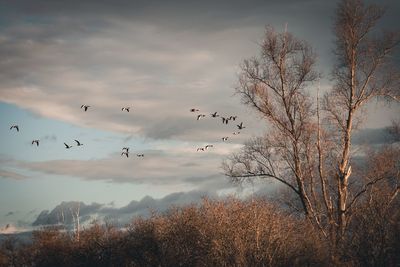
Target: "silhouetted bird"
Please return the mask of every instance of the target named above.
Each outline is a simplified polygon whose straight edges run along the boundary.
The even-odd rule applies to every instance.
[[[238,116],[230,116],[229,119],[235,121],[237,117]]]
[[[227,141],[229,137],[222,137],[223,142],[224,141]]]
[[[222,118],[222,123],[224,124],[228,124],[228,119],[224,117],[220,117]]]
[[[240,133],[240,131],[236,132],[233,132],[233,135],[239,135]]]
[[[208,148],[212,148],[214,146],[212,145],[206,145],[205,147],[206,151]]]
[[[122,151],[121,156],[126,155],[127,159],[129,157],[129,153],[127,152],[123,152]]]
[[[215,118],[220,116],[216,114],[218,113],[216,112],[212,113],[211,116]]]
[[[191,111],[189,112],[198,112],[200,110],[198,109],[193,108],[189,110]]]
[[[247,128],[243,126],[243,122],[242,122],[238,125],[237,126],[239,130],[241,130],[245,128]]]
[[[197,120],[201,120],[200,119],[205,117],[207,115],[201,114],[200,113],[197,117]]]
[[[127,151],[125,152],[129,153],[129,147],[124,147],[123,146],[122,151]]]
[[[39,145],[39,140],[33,140],[31,144],[33,145],[35,142],[38,147]]]
[[[83,107],[85,112],[86,112],[90,106],[88,105],[81,105],[81,110]]]
[[[73,147],[69,145],[64,142],[64,144],[66,148],[67,149],[69,149]]]
[[[144,157],[144,154],[137,154],[137,157]]]
[[[123,106],[122,111],[126,110],[128,113],[130,111],[130,107],[124,107]]]
[[[12,125],[10,128],[11,131],[14,127],[17,131],[18,133],[19,131],[19,126],[17,125]]]
[[[200,151],[205,151],[203,147],[199,148],[197,148],[197,152]]]
[[[82,146],[83,144],[78,141],[79,140],[74,140],[77,144],[77,146]]]

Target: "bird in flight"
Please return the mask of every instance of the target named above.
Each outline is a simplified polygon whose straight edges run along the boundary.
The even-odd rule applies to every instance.
[[[231,120],[235,121],[237,117],[238,116],[231,116],[230,115],[229,120]]]
[[[82,146],[83,144],[78,141],[79,140],[74,140],[77,144],[77,146]]]
[[[12,125],[10,128],[11,131],[14,127],[17,131],[18,133],[19,131],[19,126],[17,125]]]
[[[197,120],[201,120],[200,119],[205,117],[207,115],[201,114],[200,113],[197,117]]]
[[[217,115],[217,112],[215,112],[210,115],[214,118],[219,117],[219,115]]]
[[[239,130],[241,130],[247,127],[243,126],[243,122],[242,122],[238,125],[237,126]]]
[[[124,152],[129,153],[129,147],[124,147],[123,146],[122,151],[126,151]]]
[[[121,156],[126,155],[127,159],[129,157],[129,153],[124,151],[124,152],[121,153]]]
[[[206,145],[205,148],[206,151],[208,148],[212,148],[214,146],[212,145]]]
[[[220,117],[222,118],[222,123],[224,124],[228,124],[229,119],[224,117]]]
[[[236,131],[238,132],[233,132],[233,135],[239,135],[240,133],[240,131]]]
[[[128,113],[130,111],[130,107],[124,107],[121,109],[122,111],[126,110]]]
[[[69,149],[73,147],[69,145],[64,142],[64,144],[66,148],[67,149]]]
[[[222,137],[222,141],[224,141],[224,142],[228,140],[229,137]]]
[[[81,105],[81,110],[83,107],[85,112],[86,112],[90,106],[88,105]]]
[[[137,154],[137,157],[144,157],[144,154]]]
[[[200,151],[205,151],[205,150],[202,146],[201,148],[197,148],[197,152]]]
[[[33,140],[31,144],[32,144],[32,145],[36,143],[37,146],[39,146],[39,140]]]
[[[192,108],[191,107],[190,112],[198,112],[199,110],[200,109]]]

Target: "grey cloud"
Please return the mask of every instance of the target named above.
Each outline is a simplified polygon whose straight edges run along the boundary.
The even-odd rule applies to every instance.
[[[151,197],[147,196],[138,201],[132,201],[125,206],[118,208],[108,207],[102,204],[95,203],[87,205],[82,202],[63,202],[58,205],[51,211],[45,210],[40,213],[32,225],[36,226],[58,224],[73,225],[73,218],[70,210],[75,211],[80,203],[80,219],[82,223],[87,223],[94,219],[101,219],[116,218],[120,223],[125,224],[129,222],[134,216],[148,216],[151,211],[163,212],[172,206],[179,206],[193,203],[197,203],[205,196],[216,198],[216,194],[212,192],[200,191],[190,191],[188,192],[179,192],[168,195],[160,199],[155,199]]]
[[[161,0],[145,1],[140,0],[130,1],[123,0],[111,1],[96,1],[92,0],[83,2],[74,0],[72,1],[37,1],[33,2],[24,0],[22,1],[13,1],[13,5],[4,6],[4,10],[12,14],[22,16],[47,16],[51,15],[56,16],[80,16],[84,15],[107,16],[115,16],[142,20],[147,17],[153,21],[158,22],[165,21],[170,23],[180,19],[185,19],[189,23],[186,27],[199,22],[207,23],[204,17],[208,18],[231,19],[241,19],[249,16],[250,14],[259,16],[266,11],[270,10],[277,11],[283,11],[289,8],[305,8],[312,9],[319,5],[320,1],[314,0],[306,0],[296,1],[292,0],[276,1],[271,0],[267,1],[257,0],[253,0],[244,2],[239,0],[230,1],[226,0],[222,1],[197,1],[193,0],[187,1],[170,1],[166,2]],[[47,22],[44,18],[42,22]],[[170,20],[166,20],[168,16]]]
[[[36,219],[32,224],[34,226],[44,225],[61,224],[71,224],[74,222],[73,213],[77,212],[79,207],[79,214],[82,218],[82,222],[89,220],[91,215],[99,210],[103,206],[102,204],[94,203],[87,205],[82,202],[77,202],[71,201],[73,202],[63,202],[55,207],[52,211],[45,210],[41,212]]]
[[[356,132],[353,137],[353,143],[356,145],[379,145],[391,143],[395,141],[395,139],[389,133],[387,129],[388,128],[377,128],[375,129],[362,129]]]
[[[78,177],[89,180],[102,180],[126,183],[146,183],[163,185],[164,184],[176,184],[185,183],[189,185],[198,184],[203,178],[213,174],[217,174],[220,163],[221,155],[206,152],[206,153],[187,152],[183,151],[181,153],[158,151],[154,150],[152,151],[143,151],[146,157],[138,159],[135,155],[135,151],[131,152],[131,157],[127,158],[123,158],[118,154],[113,155],[109,158],[93,160],[58,160],[39,162],[20,162],[16,163],[20,168],[52,175],[62,175]],[[194,175],[199,179],[196,181],[187,179],[184,177],[193,177]],[[196,151],[193,147],[192,151]]]
[[[0,37],[0,57],[4,59],[0,63],[0,100],[16,104],[40,115],[84,126],[132,134],[141,134],[150,139],[177,139],[198,141],[205,137],[207,141],[220,134],[221,128],[211,124],[206,130],[200,129],[184,114],[191,105],[198,105],[211,112],[216,110],[239,113],[247,123],[251,117],[239,103],[237,99],[230,98],[236,79],[237,65],[243,58],[257,54],[259,49],[256,41],[261,40],[264,24],[278,25],[281,29],[287,21],[290,29],[317,47],[322,55],[331,54],[332,43],[330,14],[334,11],[335,1],[323,2],[315,0],[255,1],[122,1],[105,1],[14,1],[2,6],[1,11],[8,20],[0,26],[2,30]],[[76,103],[79,95],[79,101],[91,104],[94,108],[84,119]],[[134,112],[128,116],[120,116],[119,107],[132,104]],[[322,66],[326,66],[331,57],[321,56]],[[394,10],[400,6],[393,1],[385,1]],[[255,122],[248,129],[259,128]]]

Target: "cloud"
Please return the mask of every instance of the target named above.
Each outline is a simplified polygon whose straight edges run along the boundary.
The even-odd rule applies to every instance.
[[[231,150],[239,147],[238,145],[230,144],[220,144],[209,150],[204,152],[196,152],[197,146],[166,144],[159,144],[159,150],[141,150],[140,153],[144,153],[144,158],[139,158],[135,155],[140,152],[131,147],[130,158],[122,157],[119,152],[111,154],[108,158],[84,160],[56,160],[32,162],[18,161],[14,163],[17,168],[33,171],[50,175],[60,175],[78,177],[88,180],[102,180],[123,183],[128,183],[160,185],[173,185],[202,186],[209,182],[209,177],[222,181],[226,178],[221,173],[220,165],[222,158],[228,154]]]
[[[27,179],[28,177],[26,176],[15,172],[2,169],[0,169],[0,178],[5,178],[19,180]]]
[[[76,2],[49,1],[15,1],[1,11],[10,21],[1,25],[0,44],[0,80],[0,101],[13,104],[39,115],[80,126],[124,133],[126,142],[138,136],[149,140],[175,140],[187,142],[213,142],[236,131],[236,125],[225,126],[209,118],[200,122],[196,121],[194,115],[188,112],[189,108],[198,107],[205,115],[215,111],[229,115],[237,115],[248,126],[241,136],[235,137],[235,143],[242,143],[250,135],[258,135],[266,127],[256,116],[241,105],[238,97],[232,97],[237,79],[238,65],[244,58],[257,55],[265,24],[284,25],[288,21],[291,29],[330,53],[329,38],[322,40],[321,36],[332,36],[326,33],[331,22],[326,14],[332,14],[335,3],[323,4],[315,0],[294,1],[290,0],[280,1],[224,1],[216,3],[209,1],[130,1],[120,0],[116,3],[107,1],[88,1],[78,7]],[[133,106],[130,114],[121,112],[121,106]],[[88,112],[81,112],[81,104],[92,105]],[[310,18],[311,13],[319,21],[317,28]],[[296,17],[292,18],[292,9],[298,9]],[[324,63],[331,57],[322,57]],[[399,5],[391,2],[395,8]]]
[[[16,213],[13,211],[11,211],[7,213],[6,212],[5,217],[6,217],[14,215]]]
[[[391,143],[395,141],[395,140],[389,133],[387,128],[365,128],[367,129],[362,129],[358,131],[356,131],[353,137],[353,143],[356,145],[379,145]]]
[[[87,205],[82,202],[78,202],[74,201],[70,202],[63,202],[58,205],[51,211],[45,210],[41,212],[31,226],[37,226],[59,224],[64,224],[68,226],[72,226],[74,222],[72,212],[76,212],[79,206],[80,208],[80,222],[84,224],[89,223],[96,219],[101,220],[117,219],[122,224],[127,224],[134,216],[148,216],[151,211],[155,211],[162,212],[173,206],[179,206],[193,203],[197,203],[205,196],[216,197],[215,192],[213,193],[202,191],[191,191],[187,192],[179,192],[168,195],[160,199],[155,199],[149,196],[147,196],[138,201],[132,201],[125,206],[118,208],[112,207],[102,204],[94,203]]]
[[[45,210],[41,212],[36,219],[32,224],[32,226],[46,225],[61,224],[67,224],[65,225],[73,224],[76,212],[79,210],[79,215],[82,219],[81,218],[82,222],[89,220],[91,215],[98,211],[103,205],[97,203],[93,203],[89,205],[87,205],[81,202],[63,202],[58,205],[51,211]]]
[[[139,134],[151,139],[176,139],[193,141],[221,137],[220,131],[233,132],[235,127],[221,129],[221,125],[196,123],[188,114],[188,109],[194,105],[207,113],[216,111],[239,115],[252,128],[258,128],[236,98],[232,98],[238,63],[245,57],[258,53],[258,47],[254,42],[262,37],[266,14],[276,14],[272,10],[283,12],[297,2],[285,0],[278,5],[273,2],[253,1],[245,4],[240,1],[227,2],[193,1],[175,1],[168,4],[162,1],[122,1],[118,4],[107,2],[89,1],[77,8],[73,3],[39,1],[34,4],[28,1],[16,1],[10,10],[5,9],[4,15],[11,18],[10,23],[4,24],[0,40],[0,55],[3,59],[0,64],[0,100],[14,104],[40,115],[85,127],[91,127],[131,134]],[[81,104],[90,104],[93,108],[84,115],[79,108]],[[121,106],[133,106],[132,114],[121,114]],[[302,1],[303,5],[313,6],[318,1]],[[254,48],[254,53],[249,53],[249,47]],[[276,16],[271,16],[271,21],[276,20]]]

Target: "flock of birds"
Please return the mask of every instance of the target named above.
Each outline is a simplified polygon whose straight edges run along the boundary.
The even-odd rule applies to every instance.
[[[235,121],[237,118],[237,116],[225,116],[227,117],[221,116],[217,113],[219,112],[213,112],[215,113],[211,113],[210,116],[212,118],[216,118],[220,117],[222,121],[222,124],[228,125],[229,121]],[[237,124],[238,131],[231,133],[234,135],[238,135],[240,134],[240,130],[242,130],[247,127],[243,126],[243,122],[240,122],[240,124]],[[198,147],[196,152],[203,151],[203,152],[214,146],[209,144],[203,147]],[[201,120],[201,119],[206,117],[206,114],[198,114],[197,117],[197,121]],[[200,112],[200,110],[196,108],[191,108],[190,111],[191,112],[193,113]],[[225,136],[221,138],[223,142],[226,142],[229,138],[229,136]]]
[[[124,156],[129,157],[129,147],[123,147],[122,150],[121,156]],[[20,129],[19,125],[11,125],[10,130],[11,130],[15,129],[18,133],[20,130]],[[85,110],[83,111],[85,112],[89,111],[87,110],[92,106],[88,105],[81,105],[81,109]],[[40,140],[38,139],[34,139],[31,143],[32,145],[36,144],[37,148],[39,146],[40,142]],[[70,149],[75,146],[66,143],[65,141],[64,144],[64,145],[66,149]],[[78,147],[84,145],[80,141],[75,139],[76,145]],[[130,107],[122,107],[121,110],[123,111],[130,112]],[[136,154],[138,158],[139,157],[144,157],[144,154]]]
[[[227,125],[231,121],[235,121],[237,118],[237,116],[221,116],[216,112],[210,114],[210,118],[216,118],[220,117],[223,124]],[[209,149],[214,147],[214,145],[208,144],[203,147],[198,147],[196,152],[202,151],[206,151]],[[240,130],[244,130],[243,122],[236,125],[238,131],[231,133],[234,135],[240,135]],[[129,147],[123,147],[121,152],[121,156],[129,157]],[[40,139],[34,139],[30,144],[35,145],[38,147],[40,143]],[[10,130],[14,129],[18,132],[20,131],[20,127],[17,125],[11,125]],[[206,117],[206,114],[197,114],[197,121],[198,121]],[[87,105],[81,105],[81,110],[82,108],[86,113],[91,106]],[[196,113],[201,111],[196,108],[191,108],[189,112]],[[130,112],[130,107],[122,107],[121,110],[122,111]],[[76,145],[78,147],[84,145],[80,141],[75,139]],[[65,148],[70,150],[73,146],[68,144],[64,142]],[[221,141],[225,142],[228,140],[229,136],[223,136]],[[145,154],[136,154],[137,157],[143,158]]]

